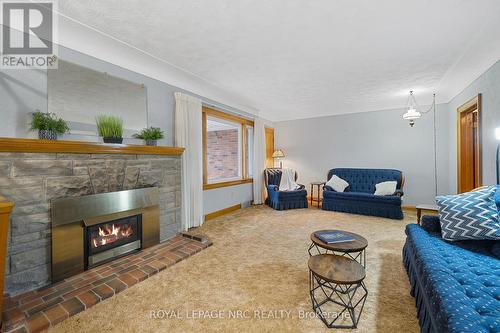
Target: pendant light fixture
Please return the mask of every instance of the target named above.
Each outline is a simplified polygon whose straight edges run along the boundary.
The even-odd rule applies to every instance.
[[[401,117],[405,120],[409,121],[410,128],[415,125],[415,121],[419,119],[424,115],[433,110],[433,137],[434,167],[435,195],[437,196],[438,192],[437,159],[437,146],[436,123],[436,94],[433,94],[433,101],[429,109],[425,110],[421,110],[421,109],[417,102],[413,91],[410,91],[406,106],[408,111]]]
[[[406,104],[407,112],[402,116],[404,120],[410,121],[409,122],[410,127],[414,127],[415,121],[421,118],[423,114],[425,114],[433,110],[435,110],[435,94],[433,94],[433,102],[429,109],[425,111],[422,111],[415,98],[413,90],[412,92],[411,90]]]

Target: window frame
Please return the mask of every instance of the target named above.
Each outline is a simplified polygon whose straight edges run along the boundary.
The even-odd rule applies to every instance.
[[[247,147],[247,126],[254,127],[254,121],[220,111],[214,109],[206,106],[202,106],[202,144],[203,166],[203,190],[207,190],[224,187],[232,186],[249,183],[253,183],[253,178],[249,177],[248,174]],[[212,183],[208,183],[207,164],[207,117],[209,117],[239,123],[241,127],[240,133],[241,137],[239,141],[241,142],[241,179]]]

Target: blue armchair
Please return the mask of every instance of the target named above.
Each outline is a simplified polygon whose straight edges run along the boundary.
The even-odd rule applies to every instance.
[[[322,210],[345,212],[359,214],[384,217],[394,219],[403,219],[403,213],[401,208],[403,191],[404,179],[401,171],[389,169],[367,169],[345,168],[338,168],[329,170],[328,179],[334,174],[347,181],[349,185],[345,192],[337,192],[328,186],[324,186]],[[393,195],[383,196],[374,195],[376,184],[385,181],[397,181],[397,187],[396,191]]]
[[[265,170],[265,183],[268,195],[266,200],[266,204],[276,210],[283,210],[301,208],[308,208],[307,197],[307,192],[305,189],[304,185],[300,185],[299,189],[292,191],[280,191],[279,188],[282,173],[281,169],[273,168],[269,168]],[[297,172],[295,172],[295,181],[298,177]]]

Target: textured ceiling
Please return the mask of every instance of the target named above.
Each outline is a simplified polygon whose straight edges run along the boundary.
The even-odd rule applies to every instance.
[[[262,116],[271,120],[282,120],[403,107],[406,101],[406,92],[412,89],[416,91],[420,104],[429,103],[432,92],[438,92],[438,102],[446,102],[500,58],[500,1],[496,0],[403,0],[314,0],[180,0],[158,1],[120,0],[59,0],[59,9],[63,14],[116,38],[212,83],[236,96],[241,96],[252,103]]]

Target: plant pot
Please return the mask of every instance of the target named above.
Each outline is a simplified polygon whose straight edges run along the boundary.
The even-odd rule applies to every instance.
[[[146,145],[149,146],[157,146],[157,140],[146,140]]]
[[[103,141],[104,143],[117,144],[122,144],[123,140],[123,138],[106,137],[103,137]]]
[[[57,133],[54,132],[49,130],[40,130],[39,129],[38,134],[39,139],[44,140],[57,140]]]

